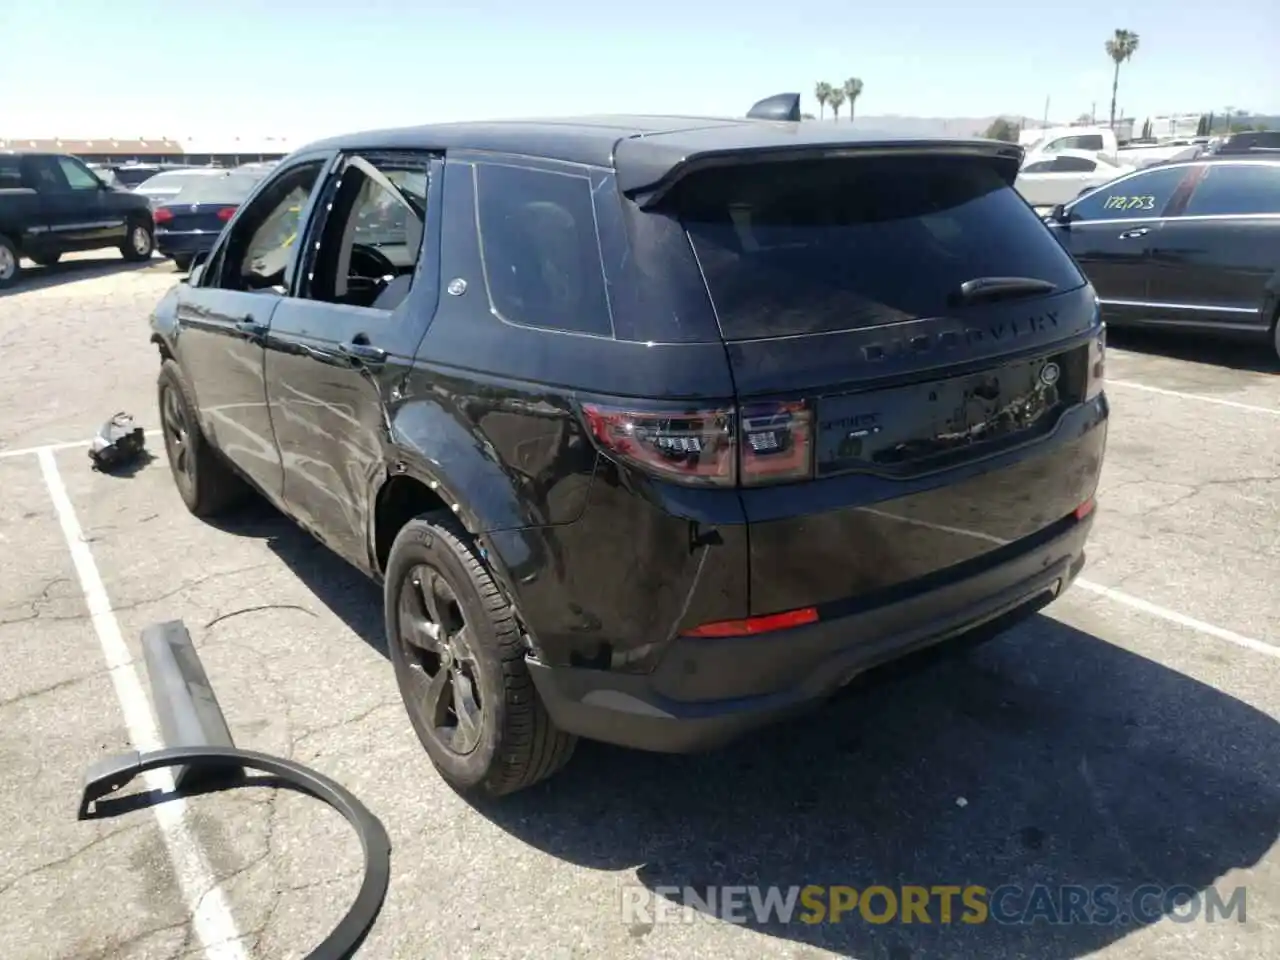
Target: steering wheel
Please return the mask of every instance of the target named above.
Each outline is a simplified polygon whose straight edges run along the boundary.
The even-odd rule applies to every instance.
[[[398,273],[398,267],[380,250],[367,244],[354,244],[352,250],[350,265],[350,274],[347,280],[348,290],[352,292],[369,293],[375,298]]]

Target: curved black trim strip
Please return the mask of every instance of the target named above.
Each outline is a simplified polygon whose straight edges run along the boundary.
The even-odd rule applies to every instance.
[[[327,937],[307,956],[307,960],[349,960],[360,947],[377,917],[387,894],[390,878],[390,840],[384,826],[350,791],[322,774],[288,759],[233,747],[180,747],[139,754],[133,753],[107,758],[92,767],[86,780],[79,810],[79,819],[87,819],[90,804],[118,790],[139,775],[150,770],[179,766],[197,767],[202,765],[225,766],[229,760],[245,768],[266,772],[337,810],[356,831],[362,846],[365,865],[362,883],[350,909]]]

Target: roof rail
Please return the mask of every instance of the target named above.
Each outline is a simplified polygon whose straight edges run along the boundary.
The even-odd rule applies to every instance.
[[[797,122],[801,120],[801,95],[797,93],[781,93],[758,101],[748,112],[746,116],[750,119]]]

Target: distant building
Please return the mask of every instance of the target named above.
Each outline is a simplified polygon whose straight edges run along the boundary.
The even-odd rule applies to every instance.
[[[287,138],[269,137],[110,138],[72,138],[0,138],[0,150],[32,150],[73,154],[88,162],[116,164],[137,163],[145,164],[166,163],[231,166],[243,163],[280,159],[299,145]]]

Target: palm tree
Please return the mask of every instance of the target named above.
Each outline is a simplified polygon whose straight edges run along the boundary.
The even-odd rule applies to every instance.
[[[1113,61],[1115,65],[1110,117],[1110,126],[1114,128],[1116,117],[1116,108],[1118,84],[1118,77],[1121,64],[1128,61],[1139,47],[1139,37],[1137,33],[1122,29],[1116,29],[1112,38],[1108,39],[1105,44],[1106,51]]]
[[[824,117],[824,109],[826,104],[830,98],[832,91],[832,86],[826,82],[818,82],[815,86],[814,94],[820,106],[820,117]]]
[[[863,91],[863,82],[860,78],[852,77],[845,81],[843,87],[843,91],[847,98],[849,105],[849,117],[851,123],[853,121],[856,103],[856,101]]]
[[[845,101],[846,97],[845,90],[841,87],[833,87],[828,94],[828,100],[832,108],[834,117],[838,121],[840,108]]]

